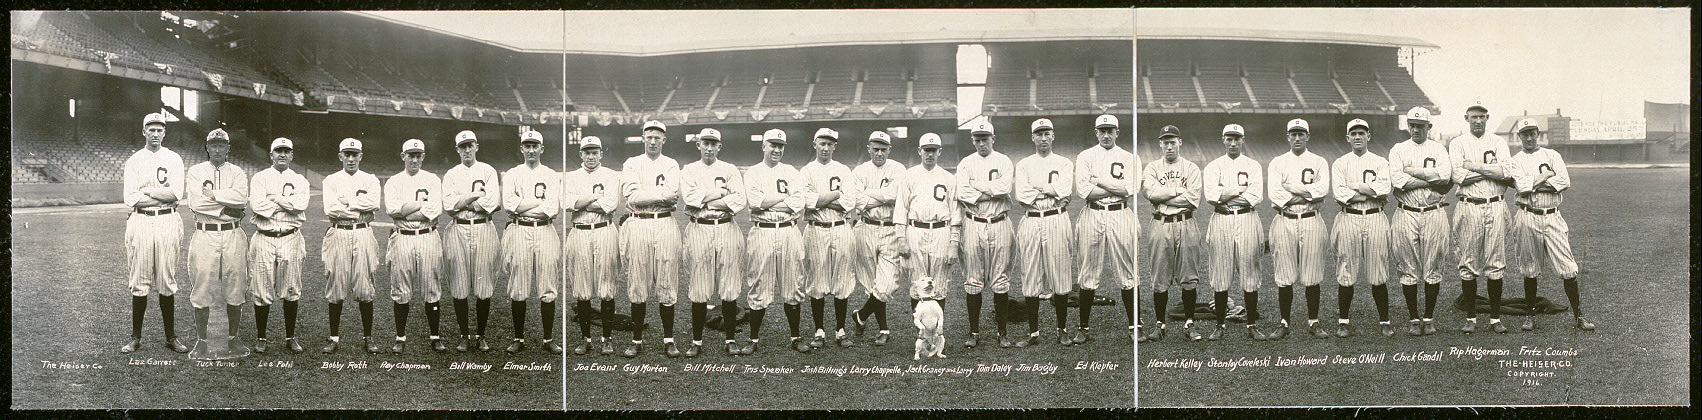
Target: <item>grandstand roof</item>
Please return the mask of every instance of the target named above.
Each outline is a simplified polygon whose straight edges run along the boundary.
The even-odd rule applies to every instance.
[[[1406,47],[1436,49],[1441,47],[1426,41],[1411,37],[1308,31],[1294,31],[1259,29],[1225,28],[1165,27],[1140,27],[1138,37],[1142,40],[1226,40],[1304,43],[1323,43],[1387,47]]]

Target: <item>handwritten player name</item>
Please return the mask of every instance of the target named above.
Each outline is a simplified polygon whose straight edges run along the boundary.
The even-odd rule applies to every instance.
[[[136,366],[177,366],[180,362],[176,360],[147,358],[143,359],[130,358],[127,365]]]
[[[1438,362],[1443,360],[1443,353],[1440,349],[1433,351],[1406,351],[1391,353],[1383,352],[1379,353],[1284,356],[1243,357],[1219,359],[1213,356],[1204,360],[1191,358],[1153,359],[1146,360],[1145,367],[1151,369],[1168,369],[1200,371],[1207,368],[1225,371],[1233,371],[1243,368],[1270,368],[1307,367],[1333,365],[1361,365],[1384,364],[1391,362]]]
[[[1448,355],[1458,359],[1466,357],[1470,357],[1475,360],[1480,360],[1486,356],[1506,356],[1512,353],[1504,348],[1485,348],[1473,346],[1455,347],[1450,346],[1448,350]]]
[[[488,364],[473,362],[451,362],[448,368],[450,370],[472,371],[487,372],[491,371],[492,365]]]
[[[346,362],[330,361],[321,362],[320,369],[323,370],[329,370],[342,371],[346,369],[349,370],[359,370],[366,369],[369,364],[365,361],[352,361]]]
[[[1109,361],[1078,361],[1075,367],[1075,370],[1086,370],[1097,373],[1115,370],[1119,367],[1119,364]]]
[[[666,366],[652,365],[647,363],[645,364],[627,364],[622,366],[622,372],[632,375],[656,373],[669,373],[670,368]]]
[[[44,361],[41,361],[41,367],[47,369],[78,370],[85,370],[83,369],[94,370],[102,369],[105,367],[98,363],[73,362],[53,361]],[[136,359],[131,359],[132,365]]]
[[[210,367],[221,368],[234,368],[240,365],[236,362],[232,361],[214,360],[199,360],[195,361],[195,367],[206,368]]]
[[[379,363],[379,368],[388,371],[393,371],[399,369],[406,371],[417,370],[431,370],[432,368],[431,364],[409,363],[402,363],[383,361]]]
[[[502,369],[505,370],[530,371],[536,371],[547,372],[553,370],[553,364],[549,363],[541,363],[531,362],[524,364],[519,364],[512,362],[505,362]]]
[[[733,373],[735,366],[731,364],[695,364],[689,363],[682,365],[681,371],[685,373]]]
[[[255,367],[266,368],[293,368],[295,362],[284,360],[266,360],[264,361],[257,361]]]

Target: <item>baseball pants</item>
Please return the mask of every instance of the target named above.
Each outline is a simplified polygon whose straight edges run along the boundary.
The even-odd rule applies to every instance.
[[[1233,215],[1217,214],[1209,221],[1204,241],[1210,251],[1209,262],[1209,283],[1214,292],[1228,292],[1232,284],[1238,284],[1242,292],[1255,292],[1259,290],[1263,274],[1258,265],[1265,232],[1257,212],[1250,211]]]
[[[250,297],[255,306],[266,306],[272,304],[274,300],[299,301],[302,291],[301,268],[306,255],[304,236],[297,231],[280,237],[271,237],[257,231],[251,236],[248,249]]]
[[[795,226],[775,228],[752,227],[747,244],[746,275],[750,282],[746,291],[748,308],[752,310],[765,310],[774,300],[777,283],[782,304],[797,305],[805,299],[803,266],[804,246],[802,232]]]
[[[620,226],[620,255],[626,269],[627,284],[626,291],[629,303],[649,303],[654,293],[654,302],[664,305],[673,305],[678,299],[679,265],[681,250],[681,232],[677,223],[672,217],[649,219],[633,217]],[[575,269],[586,266],[570,258],[569,266]],[[573,240],[570,232],[570,248]]]
[[[819,299],[829,295],[839,299],[848,299],[855,288],[856,283],[851,263],[860,257],[856,254],[856,239],[849,225],[830,227],[812,225],[805,227],[807,253],[808,283],[806,293],[810,299]]]
[[[614,300],[614,265],[620,264],[620,233],[613,225],[586,231],[584,224],[574,224],[567,232],[567,273],[574,283],[574,299],[581,301],[589,301],[593,299]],[[550,302],[555,298],[555,292],[550,293]]]
[[[191,235],[188,259],[191,294],[190,301],[193,308],[208,308],[220,305],[240,305],[247,301],[248,289],[247,241],[242,230],[234,229],[219,231],[197,230]]]
[[[1011,292],[1009,274],[1013,263],[1012,252],[1014,236],[1013,221],[1007,218],[990,224],[965,218],[963,228],[962,251],[965,276],[965,291],[969,294],[981,294],[984,287],[990,287],[995,294],[1003,294]]]
[[[892,295],[897,289],[897,280],[900,270],[901,259],[899,255],[898,232],[899,226],[881,226],[877,224],[863,223],[854,228],[857,236],[856,269],[857,281],[870,296],[882,302],[890,301]]]
[[[414,289],[418,290],[426,303],[436,303],[440,301],[442,292],[440,278],[443,271],[443,256],[440,239],[432,231],[413,235],[406,235],[397,230],[390,235],[386,246],[387,252],[386,260],[389,261],[391,287],[390,291],[393,302],[400,304],[410,304]]]
[[[1439,284],[1442,279],[1441,259],[1444,251],[1450,242],[1450,228],[1445,211],[1439,208],[1424,212],[1416,212],[1404,209],[1396,212],[1391,218],[1393,233],[1392,249],[1395,257],[1395,267],[1402,285],[1418,285],[1421,279],[1425,284]]]
[[[1135,286],[1135,273],[1134,258],[1136,219],[1133,210],[1089,210],[1084,211],[1077,223],[1076,229],[1079,236],[1079,261],[1078,282],[1081,288],[1095,290],[1099,288],[1105,269],[1109,268],[1123,290],[1132,290]]]
[[[1156,293],[1166,293],[1173,286],[1178,286],[1184,290],[1193,290],[1199,281],[1199,255],[1200,251],[1198,231],[1191,219],[1167,222],[1161,220],[1156,222],[1149,235],[1153,261],[1152,282]]]
[[[375,291],[372,275],[380,263],[377,238],[368,226],[357,229],[345,229],[332,226],[326,233],[322,242],[321,255],[328,284],[325,298],[332,303],[340,303],[351,297],[358,302],[370,302],[374,299]]]
[[[1022,295],[1030,297],[1044,297],[1054,294],[1063,294],[1072,292],[1075,277],[1071,247],[1077,245],[1074,229],[1067,212],[1055,215],[1040,217],[1032,216],[1024,218],[1018,229],[1018,249],[1022,263]]]
[[[175,275],[180,245],[183,235],[183,219],[175,213],[156,215],[148,215],[132,212],[126,222],[125,248],[128,265],[128,287],[133,297],[146,297],[154,290],[161,296],[174,296],[178,288]]]
[[[911,250],[909,285],[914,286],[915,280],[924,277],[934,278],[934,285],[940,296],[950,286],[946,268],[951,253],[958,252],[951,242],[951,226],[944,226],[933,229],[911,226],[906,236]],[[916,287],[908,287],[912,300],[921,298]]]
[[[1457,202],[1453,220],[1455,231],[1455,249],[1458,260],[1458,270],[1461,280],[1470,280],[1481,278],[1499,280],[1503,278],[1503,272],[1506,265],[1505,245],[1508,206],[1500,201],[1481,204],[1474,204],[1462,200]]]
[[[512,301],[521,302],[537,296],[544,303],[554,302],[558,294],[561,247],[560,231],[555,225],[529,226],[510,224],[502,235],[503,263],[502,274],[508,278],[507,296]],[[613,261],[616,238],[614,229],[605,227],[597,238],[588,242],[599,242],[595,246],[608,255],[590,261]],[[611,267],[600,282],[613,282]],[[613,295],[612,284],[606,287],[610,300]]]
[[[493,222],[487,222],[475,224],[463,224],[457,221],[444,230],[446,265],[451,295],[455,299],[466,299],[471,296],[481,299],[489,299],[494,293],[494,281],[500,258],[499,233]]]
[[[685,244],[685,257],[690,266],[689,274],[688,299],[695,303],[709,303],[712,297],[717,297],[722,301],[736,301],[744,291],[744,278],[745,238],[734,223],[730,221],[715,225],[708,225],[692,222],[684,228]]]
[[[1337,257],[1337,278],[1339,286],[1354,286],[1362,271],[1367,282],[1375,286],[1386,285],[1389,275],[1390,241],[1390,223],[1381,213],[1364,215],[1354,214],[1343,211],[1335,218],[1333,230],[1335,249]]]
[[[1540,263],[1546,259],[1547,265],[1563,279],[1572,279],[1578,277],[1579,269],[1569,243],[1569,226],[1558,211],[1541,216],[1521,209],[1514,215],[1514,230],[1519,267],[1525,278],[1536,278],[1540,273]]]
[[[1329,236],[1321,216],[1317,216],[1295,219],[1280,214],[1273,220],[1269,236],[1271,243],[1273,261],[1274,283],[1280,287],[1293,286],[1297,281],[1303,286],[1315,286],[1321,283],[1324,271],[1324,253]]]

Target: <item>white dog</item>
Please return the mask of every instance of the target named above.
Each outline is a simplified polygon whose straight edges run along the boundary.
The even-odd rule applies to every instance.
[[[917,294],[920,298],[913,315],[914,324],[918,331],[913,360],[919,360],[925,356],[930,357],[947,358],[943,353],[945,345],[943,311],[938,301],[940,297],[936,295],[936,291],[932,277],[923,277],[916,280],[915,286],[919,289]]]

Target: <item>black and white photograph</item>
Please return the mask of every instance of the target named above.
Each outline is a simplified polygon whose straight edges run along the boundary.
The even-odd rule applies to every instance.
[[[1689,245],[1691,74],[1691,9],[1141,9],[1136,9],[1136,150],[1143,165],[1138,403],[1141,407],[1690,405]]]

